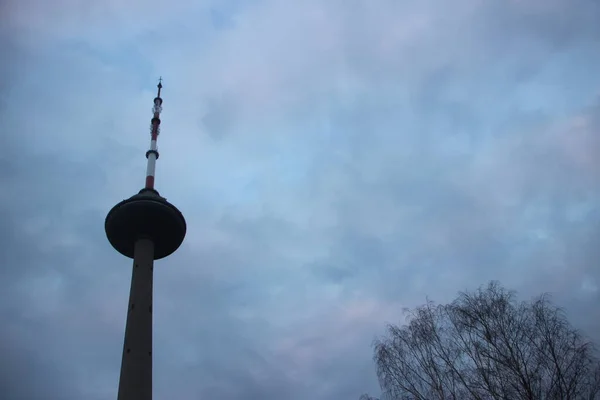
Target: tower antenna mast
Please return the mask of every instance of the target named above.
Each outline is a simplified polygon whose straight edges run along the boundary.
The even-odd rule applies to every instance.
[[[156,160],[160,157],[157,148],[157,139],[160,132],[160,115],[162,111],[162,100],[161,96],[162,82],[162,77],[160,77],[159,82],[157,86],[158,90],[157,95],[154,99],[154,105],[152,109],[153,117],[151,120],[151,139],[150,148],[146,153],[147,163],[147,167],[145,187],[147,189],[154,189],[155,172]]]

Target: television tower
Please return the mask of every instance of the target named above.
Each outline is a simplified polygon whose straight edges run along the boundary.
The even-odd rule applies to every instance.
[[[155,164],[159,156],[157,149],[157,140],[160,130],[160,114],[162,110],[162,100],[161,96],[162,78],[158,82],[158,94],[154,100],[150,148],[146,153],[147,169],[144,188],[137,194],[115,205],[108,214],[105,221],[105,232],[110,243],[120,254],[133,259],[133,268],[126,324],[118,393],[118,400],[152,400],[152,310],[153,288],[153,262],[168,256],[177,250],[183,241],[186,233],[186,222],[181,212],[158,193],[154,188]]]

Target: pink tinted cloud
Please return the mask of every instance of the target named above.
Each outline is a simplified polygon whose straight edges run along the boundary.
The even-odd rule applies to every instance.
[[[553,135],[555,151],[562,155],[575,172],[586,177],[594,178],[595,182],[600,176],[600,107],[597,108],[588,113],[576,116],[572,118],[558,127]]]
[[[331,303],[322,303],[327,310],[301,324],[293,324],[289,329],[290,334],[274,341],[270,348],[272,354],[285,360],[289,365],[291,376],[299,380],[306,379],[314,376],[314,370],[349,352],[354,351],[358,348],[368,349],[370,344],[384,321],[395,321],[401,314],[402,306],[399,304],[382,302],[373,298],[356,298],[349,300],[342,300],[335,305]]]

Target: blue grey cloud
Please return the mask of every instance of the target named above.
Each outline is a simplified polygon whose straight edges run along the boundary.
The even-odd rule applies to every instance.
[[[600,331],[598,252],[600,181],[600,101],[598,4],[586,0],[492,1],[458,0],[450,6],[440,1],[310,1],[292,5],[276,1],[189,2],[119,1],[88,2],[28,0],[3,4],[0,50],[6,55],[0,97],[0,218],[0,338],[0,389],[14,399],[108,399],[116,396],[131,263],[113,251],[103,234],[105,212],[142,186],[155,77],[166,79],[156,187],[185,213],[189,231],[182,248],[155,268],[155,398],[288,399],[347,399],[378,390],[369,344],[387,322],[400,322],[402,308],[421,304],[427,296],[443,303],[458,292],[496,278],[525,297],[548,291],[566,308],[572,321],[591,336]]]

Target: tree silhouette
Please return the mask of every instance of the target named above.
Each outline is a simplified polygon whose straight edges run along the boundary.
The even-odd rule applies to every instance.
[[[553,306],[545,294],[529,302],[517,302],[513,292],[508,291],[494,281],[472,293],[460,293],[456,300],[446,305],[435,305],[429,301],[424,305],[413,310],[407,310],[408,318],[407,325],[400,327],[389,324],[386,336],[376,341],[374,358],[381,387],[384,393],[383,398],[397,400],[469,400],[520,400],[589,400],[600,399],[600,366],[593,345],[570,325],[561,309]]]

